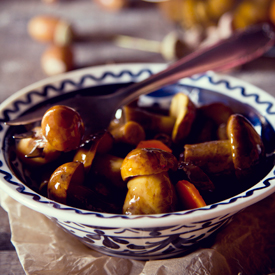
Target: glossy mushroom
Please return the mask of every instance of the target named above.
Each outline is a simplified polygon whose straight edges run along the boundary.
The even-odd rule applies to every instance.
[[[58,167],[53,173],[48,183],[48,197],[53,200],[64,204],[68,204],[68,197],[70,196],[71,188],[75,186],[82,186],[84,181],[84,165],[80,162],[68,162]]]
[[[227,134],[229,138],[228,140],[213,141],[196,144],[189,144],[184,146],[184,154],[183,158],[185,162],[196,165],[202,168],[204,172],[214,175],[229,174],[235,173],[238,179],[249,176],[254,171],[256,166],[260,163],[264,156],[264,146],[260,136],[253,127],[251,123],[243,116],[239,114],[230,115],[227,126]]]
[[[247,176],[252,173],[255,168],[261,161],[264,158],[265,152],[264,146],[261,138],[249,121],[243,116],[238,114],[234,114],[229,118],[227,126],[227,133],[231,144],[232,156],[235,172],[238,178],[242,178]]]
[[[212,141],[195,144],[186,144],[184,147],[184,154],[183,158],[184,162],[200,167],[206,174],[214,175],[216,176],[230,174],[234,173],[234,164],[233,166],[231,147],[229,140],[224,140],[220,141]]]
[[[146,175],[157,174],[162,172],[166,172],[170,169],[175,170],[177,169],[177,161],[176,157],[172,154],[163,150],[159,149],[151,148],[136,148],[127,155],[123,161],[121,168],[121,175],[123,180],[126,180],[131,177],[142,175]]]
[[[109,183],[118,188],[126,188],[126,183],[122,180],[121,173],[121,167],[124,159],[110,154],[98,154],[95,158],[92,167],[92,173],[105,179],[108,180]]]
[[[177,94],[173,96],[170,107],[170,116],[174,118],[175,118],[175,123],[173,127],[172,135],[172,139],[174,143],[178,144],[179,143],[183,143],[190,133],[191,132],[191,128],[196,116],[196,107],[189,97],[186,94],[182,93],[177,93]]]
[[[199,123],[200,125],[198,134],[197,143],[200,142],[209,141],[212,139],[216,139],[223,140],[228,139],[227,134],[226,126],[229,118],[233,113],[232,109],[227,105],[221,102],[214,102],[209,104],[201,106],[198,110],[199,116]]]
[[[111,150],[114,141],[112,136],[111,135],[108,131],[105,131],[91,136],[84,145],[78,148],[74,156],[73,161],[75,161],[82,162],[84,166],[85,172],[87,175],[90,170],[93,162],[96,155],[96,153],[106,153]]]
[[[50,143],[43,137],[42,132],[42,127],[36,127],[31,130],[29,137],[24,135],[20,136],[16,147],[16,151],[19,158],[26,164],[36,166],[40,166],[51,162],[55,160],[59,157],[61,153],[52,147]]]
[[[168,169],[177,169],[177,160],[171,153],[158,149],[139,148],[130,152],[123,161],[121,168],[121,174],[123,179],[128,181],[127,185],[128,189],[123,208],[123,213],[130,215],[137,214],[146,214],[167,213],[175,210],[177,200],[175,191],[168,174]]]
[[[171,182],[166,171],[162,173],[135,177],[128,182],[127,186],[128,190],[123,207],[123,213],[128,215],[143,214],[155,214],[166,213],[170,212],[175,211],[177,201],[175,192],[174,187]]]
[[[61,105],[57,105],[50,108],[43,116],[41,124],[43,136],[45,137],[52,146],[54,148],[59,151],[63,151],[65,152],[77,149],[81,143],[85,128],[84,129],[84,124],[82,119],[78,112],[71,108],[66,106]]]
[[[122,125],[118,124],[117,126],[110,129],[110,132],[114,138],[115,142],[125,143],[128,144],[136,146],[140,141],[145,139],[145,132],[142,126],[138,123],[134,121],[129,121]]]
[[[123,112],[125,119],[126,123],[128,121],[134,121],[140,124],[146,132],[160,133],[164,133],[170,135],[171,135],[175,122],[175,118],[168,115],[166,115],[158,113],[154,113],[150,111],[140,108],[136,106],[129,105],[123,107]]]

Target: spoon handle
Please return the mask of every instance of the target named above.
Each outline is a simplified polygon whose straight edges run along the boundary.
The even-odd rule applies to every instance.
[[[169,66],[164,70],[140,82],[135,83],[125,88],[119,90],[114,93],[104,97],[106,101],[103,105],[106,107],[108,101],[110,105],[109,108],[105,108],[107,113],[103,126],[108,125],[116,110],[122,106],[127,104],[134,100],[143,94],[147,94],[167,85],[174,83],[182,78],[205,72],[210,70],[219,71],[229,69],[248,62],[260,56],[266,52],[274,45],[275,39],[275,35],[274,31],[270,25],[266,23],[264,24],[251,27],[241,32],[237,32],[227,39],[221,41],[209,47],[200,49],[181,59]],[[43,115],[31,113],[13,120],[7,121],[6,124],[11,125],[21,125],[34,122],[40,120]],[[97,100],[99,103],[100,95]],[[107,100],[108,96],[110,100]],[[92,100],[89,102],[92,104]]]
[[[167,85],[174,83],[180,79],[186,77],[212,70],[215,71],[220,71],[232,68],[248,62],[260,56],[269,50],[274,45],[275,37],[274,31],[268,23],[251,27],[241,32],[237,32],[227,39],[223,40],[212,46],[198,50],[183,58],[177,61],[166,69],[143,80],[121,90],[116,93],[117,98],[118,108],[129,103],[142,94],[147,94]]]

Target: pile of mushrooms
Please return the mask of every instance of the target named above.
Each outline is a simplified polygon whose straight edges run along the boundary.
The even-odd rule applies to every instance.
[[[43,182],[38,183],[39,191],[55,201],[72,206],[95,211],[114,213],[123,213],[128,215],[139,214],[154,214],[172,212],[183,209],[179,208],[178,195],[175,186],[178,180],[187,180],[195,186],[201,194],[213,192],[216,187],[212,180],[217,177],[230,175],[241,181],[248,178],[259,168],[262,161],[265,157],[265,149],[260,136],[246,118],[240,114],[234,114],[230,107],[220,102],[215,102],[205,106],[197,107],[185,93],[177,93],[172,98],[169,110],[156,110],[140,107],[137,101],[123,107],[123,115],[120,120],[114,119],[106,131],[84,138],[85,126],[79,114],[74,110],[66,106],[58,105],[51,108],[45,113],[40,126],[34,128],[28,133],[15,136],[20,139],[17,144],[16,151],[23,164],[31,171],[43,174]],[[140,147],[141,141],[149,139],[161,141],[169,150],[156,147]]]

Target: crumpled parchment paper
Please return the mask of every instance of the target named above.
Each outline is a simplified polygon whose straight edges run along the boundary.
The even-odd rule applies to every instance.
[[[270,274],[275,273],[275,193],[267,198],[249,207],[243,211],[235,215],[233,221],[217,233],[202,242],[198,248],[189,254],[175,258],[162,260],[140,261],[107,256],[88,248],[76,239],[65,232],[45,216],[22,205],[14,200],[2,191],[0,191],[0,198],[1,206],[8,212],[12,236],[11,240],[16,249],[20,261],[27,274],[60,274],[80,275],[89,274],[133,275],[140,274],[145,275],[186,274],[237,275]]]

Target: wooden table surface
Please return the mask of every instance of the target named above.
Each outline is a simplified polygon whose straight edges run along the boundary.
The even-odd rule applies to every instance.
[[[36,42],[30,38],[27,32],[27,24],[32,17],[41,14],[51,14],[65,18],[72,23],[79,36],[85,37],[85,39],[77,41],[73,44],[76,64],[74,68],[78,68],[101,64],[128,62],[165,62],[160,54],[121,48],[113,44],[110,38],[116,35],[129,35],[159,41],[163,39],[165,35],[173,29],[173,25],[157,10],[154,4],[138,1],[130,7],[118,12],[109,12],[101,8],[90,0],[61,0],[56,4],[46,4],[38,0],[0,0],[0,103],[15,92],[26,86],[46,77],[40,66],[40,58],[47,45]],[[247,81],[265,90],[275,96],[275,62],[273,58],[267,57],[262,57],[230,73],[232,75]],[[16,252],[10,241],[11,236],[8,217],[5,211],[0,206],[0,274],[4,275],[9,274],[25,274],[18,259]]]

